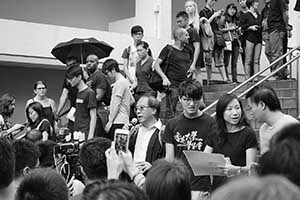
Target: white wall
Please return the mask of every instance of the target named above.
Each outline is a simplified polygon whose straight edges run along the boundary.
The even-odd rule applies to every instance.
[[[130,33],[131,27],[137,24],[141,25],[145,31],[145,36],[157,38],[170,38],[171,34],[171,18],[172,10],[171,6],[172,4],[172,0],[136,0],[136,4],[135,17],[131,18],[128,18],[109,23],[109,31],[123,33]]]

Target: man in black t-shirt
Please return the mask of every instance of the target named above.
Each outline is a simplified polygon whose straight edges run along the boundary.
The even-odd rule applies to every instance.
[[[270,3],[269,13],[267,22],[268,26],[268,31],[271,43],[271,62],[273,62],[284,54],[284,45],[287,45],[287,42],[285,42],[286,35],[288,31],[291,31],[291,26],[289,26],[288,21],[289,18],[288,13],[288,1],[286,0],[271,0]],[[275,78],[280,80],[285,79],[286,79],[288,75],[288,71],[286,67],[274,75]],[[271,71],[275,71],[278,68],[283,65],[283,60],[281,60],[271,67]]]
[[[96,126],[96,97],[95,92],[84,83],[83,78],[83,72],[81,68],[82,67],[76,66],[75,67],[71,67],[68,71],[66,76],[68,81],[71,85],[72,87],[76,87],[78,90],[76,101],[75,122],[74,123],[74,131],[81,132],[85,134],[85,140],[87,140],[93,138]]]
[[[200,100],[202,97],[202,90],[201,86],[199,82],[194,80],[187,80],[180,84],[179,89],[179,100],[183,108],[183,113],[169,121],[166,126],[165,131],[162,138],[166,145],[166,160],[172,161],[176,158],[178,159],[182,159],[188,168],[191,175],[191,189],[194,191],[210,191],[210,180],[208,176],[194,176],[192,171],[183,153],[184,150],[189,151],[203,151],[205,147],[208,136],[215,133],[216,129],[216,124],[214,119],[208,115],[204,113],[199,110],[200,105]]]
[[[56,117],[60,117],[62,111],[68,100],[70,101],[70,108],[74,107],[75,109],[76,103],[76,99],[78,91],[79,90],[75,87],[72,87],[68,81],[67,80],[66,76],[65,76],[62,88],[62,92],[60,97],[59,102],[56,113]],[[79,67],[79,61],[74,57],[68,57],[66,61],[66,65],[68,69],[69,69],[76,66]],[[71,133],[72,132],[74,131],[74,122],[70,120],[68,122],[68,127]]]
[[[197,79],[202,85],[201,68],[201,63],[200,59],[204,59],[202,58],[204,57],[200,56],[200,38],[199,34],[196,29],[189,26],[189,17],[186,11],[181,11],[177,13],[176,18],[176,22],[178,27],[186,29],[189,34],[189,41],[187,45],[187,46],[193,50],[193,59],[191,64],[189,73],[194,76],[196,73],[197,75]]]
[[[175,116],[176,112],[176,107],[178,100],[178,87],[180,83],[184,81],[187,77],[188,72],[190,69],[191,63],[193,59],[193,54],[192,50],[184,45],[189,43],[189,35],[186,29],[177,27],[173,31],[174,44],[165,46],[160,53],[158,58],[155,63],[154,66],[155,71],[160,75],[163,81],[163,86],[167,87],[166,95],[165,99],[166,103],[166,113],[161,113],[160,119],[167,120]],[[165,69],[162,72],[162,66]]]
[[[97,119],[97,135],[100,136],[105,133],[104,128],[105,124],[107,123],[108,117],[108,111],[107,106],[109,106],[111,97],[111,87],[106,77],[102,72],[102,71],[98,69],[98,64],[99,64],[97,55],[92,54],[87,57],[86,62],[86,66],[89,76],[86,83],[91,89],[93,89],[96,95],[97,105],[97,116],[101,118]]]

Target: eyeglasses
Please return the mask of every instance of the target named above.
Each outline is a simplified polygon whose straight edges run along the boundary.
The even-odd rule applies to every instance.
[[[196,99],[184,97],[180,98],[185,102],[187,103],[191,103],[193,101],[195,103],[199,103],[200,101],[200,99]]]
[[[38,90],[42,90],[47,88],[45,87],[41,87],[39,88],[35,88]]]
[[[136,111],[134,112],[140,111],[141,111],[141,112],[145,110],[145,108],[150,108],[150,106],[136,106],[134,110]]]

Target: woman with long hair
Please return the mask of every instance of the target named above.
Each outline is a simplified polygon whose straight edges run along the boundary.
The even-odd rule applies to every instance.
[[[52,128],[50,122],[45,118],[43,106],[38,102],[31,102],[26,108],[26,115],[28,122],[28,132],[25,138],[34,142],[41,141],[39,140],[45,141],[49,139],[54,139],[52,133]]]
[[[255,133],[252,128],[248,124],[246,116],[241,103],[236,95],[230,94],[226,94],[220,97],[216,106],[216,121],[218,126],[218,130],[216,135],[212,135],[208,140],[204,152],[211,153],[217,153],[222,154],[230,159],[230,160],[222,170],[224,170],[224,174],[228,176],[233,176],[241,174],[248,174],[251,164],[255,162],[257,151],[257,141]],[[220,176],[218,177],[214,177],[213,182],[213,189],[219,186],[226,181],[225,177]]]
[[[227,5],[224,15],[221,18],[220,23],[222,27],[222,28],[219,29],[223,32],[224,38],[225,40],[230,43],[231,47],[231,50],[226,50],[224,51],[224,55],[225,71],[227,75],[227,77],[229,77],[228,73],[229,61],[231,56],[231,68],[232,82],[238,82],[237,79],[237,63],[240,50],[241,47],[238,35],[238,17],[237,15],[238,11],[236,6],[232,3],[231,3]]]
[[[185,10],[187,13],[189,17],[189,25],[194,28],[199,32],[200,23],[199,22],[199,14],[198,7],[195,1],[193,0],[189,0],[185,2]]]
[[[14,111],[15,105],[15,98],[11,95],[7,93],[4,93],[0,98],[0,132],[3,131],[5,131],[11,128],[12,127],[12,123],[11,123],[10,119]]]
[[[259,1],[257,0],[246,0],[246,4],[249,9],[249,10],[241,20],[240,23],[242,30],[245,35],[246,42],[245,53],[245,68],[244,66],[245,74],[245,78],[247,79],[255,74],[260,71],[260,60],[262,45],[262,18],[258,11],[259,9]]]
[[[46,96],[47,92],[47,85],[42,81],[37,81],[34,85],[34,97],[28,100],[26,104],[26,109],[28,105],[33,102],[38,102],[42,105],[44,114],[46,119],[48,119],[48,120],[53,128],[54,128],[55,117],[54,114],[56,112],[55,101],[50,98]]]

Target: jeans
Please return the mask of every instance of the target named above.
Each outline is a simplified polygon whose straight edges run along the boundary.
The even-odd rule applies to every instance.
[[[270,63],[272,62],[272,55],[271,48],[270,37],[268,32],[263,32],[263,40],[265,43],[265,54],[267,58]]]
[[[261,43],[257,43],[257,44],[251,42],[247,40],[246,39],[245,60],[245,75],[247,79],[251,76],[259,72],[260,68],[260,60],[262,45]],[[253,66],[251,66],[251,63],[253,63]]]
[[[233,41],[232,44],[232,50],[230,51],[224,51],[224,57],[225,69],[227,77],[229,77],[228,75],[228,71],[230,56],[231,58],[231,68],[232,80],[233,82],[237,82],[237,64],[239,53],[239,48],[240,48],[237,42],[235,41]]]
[[[171,86],[166,92],[166,96],[161,100],[165,102],[162,102],[162,104],[165,104],[165,110],[163,109],[160,110],[160,119],[161,119],[163,123],[165,123],[170,119],[176,116],[176,114],[178,114],[176,109],[178,101],[178,96],[179,94],[178,87],[174,86]]]
[[[271,41],[273,41],[270,44],[271,50],[271,58],[273,63],[276,59],[277,59],[283,55],[284,51],[284,46],[283,48],[284,42],[284,38],[286,34],[285,32],[276,30],[269,34],[270,40]],[[284,68],[274,75],[276,79],[285,79],[288,74],[287,68]],[[278,68],[283,65],[283,59],[271,66],[271,71],[275,71]]]

